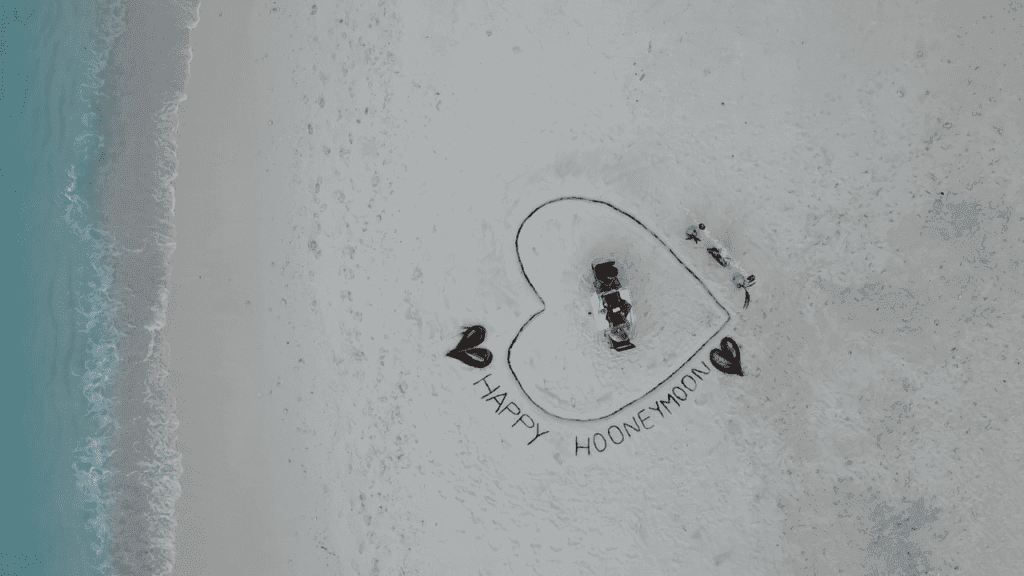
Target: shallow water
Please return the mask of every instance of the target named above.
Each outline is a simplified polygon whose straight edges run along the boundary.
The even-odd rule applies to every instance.
[[[143,20],[165,24],[169,36],[186,29],[187,17],[167,18],[156,9],[118,1],[74,2],[64,0],[48,4],[27,2],[3,4],[3,117],[6,148],[0,168],[3,178],[4,258],[9,277],[5,284],[3,346],[8,355],[8,400],[3,403],[4,451],[16,473],[4,475],[3,551],[17,574],[158,574],[170,571],[174,546],[172,511],[179,493],[180,457],[172,441],[177,424],[165,379],[166,349],[160,342],[169,252],[173,249],[173,229],[166,224],[173,202],[174,145],[169,139],[180,94],[155,81],[146,84],[131,76],[149,68],[152,57],[132,46],[146,37],[130,33],[130,24]],[[187,50],[165,53],[187,66]],[[150,149],[131,145],[137,138],[157,143]],[[138,90],[149,91],[151,98],[138,99]],[[134,90],[123,89],[130,77]]]

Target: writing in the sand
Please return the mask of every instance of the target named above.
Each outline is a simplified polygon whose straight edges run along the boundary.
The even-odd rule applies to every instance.
[[[657,413],[661,419],[671,416],[673,407],[680,408],[682,403],[688,398],[688,394],[696,390],[697,382],[702,380],[702,376],[710,374],[710,367],[702,361],[703,371],[695,367],[682,376],[679,382],[670,389],[663,400],[659,394],[654,397],[653,405],[646,405],[628,420],[612,424],[604,430],[586,436],[581,440],[579,436],[575,436],[575,456],[583,454],[590,456],[592,452],[603,453],[612,445],[621,445],[628,439],[644,430],[649,430],[654,427],[653,412]]]
[[[501,390],[501,385],[491,386],[486,380],[492,375],[488,374],[471,385],[475,387],[482,384],[478,390],[487,392],[480,398],[486,402],[495,402],[495,414],[500,415],[507,413],[515,418],[510,427],[516,430],[519,425],[522,431],[529,431],[532,435],[527,443],[528,446],[551,430],[541,431],[539,423],[522,411],[516,403],[508,399],[508,393]]]

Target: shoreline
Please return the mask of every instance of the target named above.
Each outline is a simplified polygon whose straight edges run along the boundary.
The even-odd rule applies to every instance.
[[[260,107],[259,97],[245,99],[245,79],[252,79],[250,25],[239,4],[203,2],[199,24],[192,33],[192,61],[187,100],[181,105],[178,139],[180,152],[174,223],[178,242],[173,256],[167,330],[171,356],[170,371],[178,401],[179,433],[178,446],[183,455],[182,496],[175,511],[178,522],[176,574],[272,574],[277,573],[277,541],[268,505],[279,495],[267,483],[276,479],[262,456],[270,439],[259,422],[270,416],[260,411],[246,383],[263,384],[260,323],[251,310],[266,303],[254,257],[262,246],[257,230],[264,219],[257,195],[245,191],[257,185],[253,144],[265,138],[252,120],[249,106]],[[227,18],[217,15],[227,10]]]
[[[316,513],[357,488],[356,482],[340,482],[351,474],[330,461],[325,439],[345,418],[346,408],[331,394],[325,379],[333,363],[320,313],[314,267],[316,256],[296,228],[309,228],[309,215],[318,212],[312,182],[298,190],[293,176],[295,158],[285,126],[302,131],[295,114],[282,99],[292,96],[276,62],[267,63],[266,45],[284,45],[272,38],[285,32],[260,20],[268,15],[261,8],[214,1],[204,3],[202,18],[193,35],[193,68],[179,132],[181,156],[175,224],[178,232],[169,309],[172,377],[179,400],[180,448],[183,453],[183,496],[178,508],[180,569],[182,574],[244,574],[317,573],[325,562],[308,554],[315,549],[334,569],[340,565],[338,551],[328,554],[315,543],[354,542],[358,536],[354,523]]]

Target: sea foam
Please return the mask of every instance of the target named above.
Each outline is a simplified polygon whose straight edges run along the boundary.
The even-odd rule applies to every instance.
[[[39,339],[56,344],[35,350],[37,364],[52,366],[40,379],[34,426],[47,438],[61,437],[59,429],[76,431],[59,451],[39,440],[35,449],[59,455],[55,463],[37,455],[40,469],[53,469],[46,499],[54,505],[42,513],[43,531],[64,544],[52,544],[49,565],[49,572],[115,575],[160,575],[172,573],[175,553],[175,505],[181,494],[181,455],[175,447],[178,426],[173,389],[169,382],[169,349],[163,332],[167,324],[169,262],[175,247],[173,183],[177,175],[176,134],[190,58],[189,33],[198,20],[198,0],[101,0],[79,3],[63,0],[38,11],[35,109],[27,115],[36,120],[30,128],[40,164],[35,192],[50,206],[49,231],[37,231],[48,266],[36,265],[37,286],[49,288],[40,323],[54,334]],[[68,542],[77,542],[82,554],[71,552]]]

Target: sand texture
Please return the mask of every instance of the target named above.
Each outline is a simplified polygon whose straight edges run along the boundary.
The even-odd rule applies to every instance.
[[[178,136],[174,257],[167,327],[184,465],[175,572],[192,575],[682,574],[1014,574],[1024,562],[1022,463],[1024,271],[1022,5],[1011,2],[649,2],[253,2],[203,1]],[[559,414],[571,397],[536,399],[508,366],[511,342],[549,299],[520,265],[515,234],[537,207],[566,195],[607,202],[653,231],[671,255],[620,237],[628,258],[675,260],[676,272],[646,265],[627,271],[639,329],[662,327],[643,344],[654,390],[628,378],[601,385],[617,397]],[[680,309],[669,303],[689,295],[669,290],[647,297],[660,274],[685,272],[684,264],[719,303]],[[492,362],[481,370],[445,356],[469,326],[484,326]],[[714,369],[710,354],[726,336],[737,342],[743,377]],[[578,288],[597,253],[581,249],[566,285]],[[601,336],[578,315],[577,337]],[[699,330],[679,325],[705,306]],[[580,422],[608,407],[626,407],[607,418]],[[752,287],[736,287],[734,275],[757,277]],[[544,350],[565,356],[568,337]],[[565,303],[564,318],[587,311]]]
[[[518,334],[508,353],[509,367],[531,401],[552,415],[569,420],[596,420],[614,414],[666,381],[725,327],[729,315],[694,274],[650,229],[610,205],[580,198],[566,198],[544,204],[528,217],[517,234],[517,252],[525,275],[545,306]],[[603,327],[599,329],[594,316],[603,316],[591,300],[596,294],[593,263],[614,262],[618,284],[629,296],[631,317],[628,340],[634,348],[619,351],[612,347]]]

